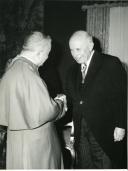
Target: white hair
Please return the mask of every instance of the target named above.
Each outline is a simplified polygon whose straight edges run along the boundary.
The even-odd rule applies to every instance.
[[[25,40],[23,47],[24,50],[28,50],[33,51],[37,49],[37,48],[40,49],[38,48],[43,48],[43,46],[50,42],[51,42],[51,40],[50,36],[46,36],[42,33],[38,31],[35,31],[31,33]]]

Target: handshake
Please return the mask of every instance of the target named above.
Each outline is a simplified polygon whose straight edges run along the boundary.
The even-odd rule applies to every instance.
[[[63,102],[64,108],[65,113],[68,109],[67,106],[67,102],[66,95],[62,94],[59,94],[53,99],[58,100],[59,100]]]

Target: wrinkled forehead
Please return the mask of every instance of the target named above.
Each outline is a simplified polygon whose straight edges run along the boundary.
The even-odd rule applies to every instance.
[[[69,46],[71,50],[72,49],[80,48],[78,49],[82,48],[86,48],[88,45],[88,41],[82,37],[81,38],[79,37],[72,37],[69,42]]]
[[[70,46],[75,44],[80,45],[80,44],[83,45],[81,44],[87,45],[89,42],[89,36],[85,33],[74,33],[71,37],[69,41],[69,44]]]

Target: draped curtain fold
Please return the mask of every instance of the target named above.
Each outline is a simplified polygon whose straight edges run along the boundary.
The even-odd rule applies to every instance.
[[[128,53],[128,47],[127,43],[128,37],[128,30],[127,32],[128,26],[128,2],[121,1],[120,3],[114,3],[100,4],[96,4],[89,6],[83,5],[82,8],[83,11],[87,10],[87,19],[86,30],[93,36],[99,40],[103,53],[108,53],[115,56],[119,57],[121,61],[127,64],[128,67],[128,57],[127,59]]]
[[[108,53],[115,56],[119,57],[122,62],[128,65],[128,6],[124,7],[115,7],[110,9],[110,20],[109,37],[109,44]]]
[[[87,30],[89,33],[100,41],[101,48],[104,53],[107,53],[108,49],[108,42],[109,26],[109,13],[110,9],[111,8],[107,7],[98,8],[100,7],[96,7],[92,8],[88,8],[87,11]]]

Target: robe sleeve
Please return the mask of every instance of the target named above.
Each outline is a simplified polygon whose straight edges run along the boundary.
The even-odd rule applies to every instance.
[[[4,125],[8,126],[10,130],[14,130],[31,129],[38,127],[48,122],[55,120],[62,111],[62,106],[59,102],[59,104],[52,99],[49,95],[47,88],[45,84],[41,78],[30,69],[25,66],[19,66],[17,67],[13,67],[13,69],[7,74],[6,75],[1,82],[0,91],[0,95],[2,95],[0,98],[0,102],[2,107],[0,110],[0,125]]]
[[[4,81],[3,80],[2,78],[0,81],[0,125],[7,126],[8,126],[8,122],[7,109],[7,103],[6,99],[7,95],[8,94],[6,85]]]

